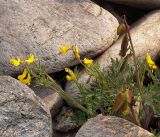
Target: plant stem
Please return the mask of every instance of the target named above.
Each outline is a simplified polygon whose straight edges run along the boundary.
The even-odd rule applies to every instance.
[[[136,56],[133,44],[131,37],[130,31],[126,20],[126,18],[124,15],[124,22],[126,27],[126,31],[128,35],[131,47],[133,55],[133,59],[135,66],[136,74],[136,78],[139,91],[140,91],[141,84],[140,81],[139,73],[138,64],[136,58]]]
[[[125,22],[126,31],[128,35],[130,43],[131,50],[133,54],[133,58],[136,74],[136,80],[139,92],[139,96],[141,93],[141,87],[140,74],[138,66],[138,62],[137,61],[135,52],[131,36],[130,30],[128,24],[126,20],[126,18],[124,15],[124,24]],[[136,117],[133,107],[131,107],[131,111],[133,116],[134,121],[139,125],[140,125],[139,121],[140,113],[141,106],[141,102],[140,101],[140,106],[137,118]]]
[[[55,81],[48,75],[47,76],[50,81],[48,85],[48,86],[54,90],[64,99],[68,102],[76,107],[84,112],[89,116],[90,116],[94,115],[90,112],[84,107],[79,103],[67,94]]]

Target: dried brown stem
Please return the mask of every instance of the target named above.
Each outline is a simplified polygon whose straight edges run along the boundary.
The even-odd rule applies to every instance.
[[[136,56],[133,44],[131,37],[131,36],[128,24],[127,23],[125,15],[124,18],[124,22],[126,27],[126,31],[128,35],[130,43],[132,54],[133,52],[133,60],[135,65],[136,77],[138,88],[140,92],[141,83],[140,82],[140,74],[139,76],[140,72],[139,74],[138,63],[136,57]]]

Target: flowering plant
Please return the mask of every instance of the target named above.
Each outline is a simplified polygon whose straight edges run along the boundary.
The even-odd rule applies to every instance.
[[[47,86],[51,88],[55,91],[64,99],[68,102],[84,112],[89,116],[93,115],[83,106],[71,97],[55,82],[47,73],[45,69],[41,64],[40,62],[35,62],[37,61],[35,58],[34,54],[31,53],[29,58],[23,61],[19,56],[18,59],[11,59],[10,62],[14,67],[17,67],[23,64],[24,65],[24,69],[22,74],[18,76],[18,78],[23,84],[30,85],[31,81],[31,79],[36,79],[36,81],[39,85],[43,85]],[[87,67],[89,67],[92,65],[93,61],[92,59],[88,59],[86,58],[83,60],[80,59],[79,50],[78,46],[76,46],[73,48],[73,52],[78,61],[82,64]],[[78,82],[78,72],[77,75],[69,68],[65,68],[65,70],[68,74],[67,76],[66,74],[66,79],[70,81],[75,81],[77,84]],[[71,45],[69,44],[64,45],[60,45],[59,47],[59,51],[65,56],[70,49],[71,51]],[[31,64],[35,66],[31,68]]]
[[[18,79],[24,84],[30,85],[32,77],[36,79],[37,83],[47,86],[51,88],[55,91],[64,99],[69,103],[73,105],[85,114],[80,113],[84,120],[86,115],[88,117],[92,117],[100,113],[107,115],[117,115],[128,119],[138,125],[146,129],[150,128],[149,127],[149,123],[154,115],[160,116],[160,96],[159,92],[160,82],[160,72],[158,67],[156,63],[152,60],[151,56],[147,52],[145,60],[141,61],[138,60],[135,54],[134,48],[131,37],[128,25],[124,17],[123,22],[119,26],[117,30],[117,35],[124,35],[121,46],[120,55],[121,59],[111,59],[111,65],[109,70],[101,71],[99,64],[94,64],[94,60],[86,58],[82,59],[78,46],[71,46],[71,44],[61,45],[59,47],[59,51],[62,55],[66,56],[69,51],[72,51],[74,55],[77,60],[87,71],[90,77],[94,77],[94,81],[90,87],[86,87],[80,84],[79,81],[80,74],[78,73],[77,69],[72,70],[69,68],[64,68],[65,72],[67,73],[66,78],[68,81],[72,81],[76,84],[79,89],[80,93],[80,98],[81,102],[79,103],[65,92],[47,73],[44,67],[39,62],[37,63],[34,55],[31,53],[29,58],[23,61],[19,56],[18,59],[11,59],[10,63],[16,67],[21,66],[19,65],[24,64],[24,70],[22,74],[18,76]],[[130,66],[128,63],[131,57],[133,57],[134,66]],[[35,65],[35,67],[30,67],[31,64]]]

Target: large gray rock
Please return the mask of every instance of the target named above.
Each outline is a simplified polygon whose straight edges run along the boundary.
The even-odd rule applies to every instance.
[[[110,1],[116,3],[127,5],[134,7],[136,7],[144,9],[151,9],[160,8],[160,0],[104,0],[106,1]]]
[[[8,76],[1,76],[0,79],[0,136],[3,137],[52,137],[52,121],[50,113],[48,109],[39,97],[36,96],[32,90],[25,85],[22,85],[20,81],[16,80],[15,79]]]
[[[152,134],[146,130],[128,121],[118,117],[112,116],[107,116],[97,115],[99,116],[90,119],[82,126],[76,135],[76,137],[153,137],[153,134]]]
[[[0,3],[0,69],[0,75],[5,74],[12,74],[19,73],[21,69],[19,67],[15,68],[9,64],[9,60],[13,58],[21,57],[23,59],[28,58],[30,52],[35,54],[35,55],[41,62],[46,68],[48,72],[55,72],[78,63],[74,56],[71,50],[66,57],[60,53],[59,49],[59,45],[69,43],[73,46],[77,44],[80,49],[81,56],[93,57],[107,49],[117,38],[116,33],[116,29],[118,25],[117,19],[107,11],[95,4],[89,0],[23,0],[1,0]]]
[[[147,52],[152,55],[155,55],[160,49],[160,10],[156,10],[158,11],[155,11],[146,16],[131,27],[131,35],[133,43],[135,49],[136,55],[139,59],[142,58],[144,59]],[[121,46],[122,38],[122,36],[115,44],[106,51],[95,61],[99,63],[99,64],[102,69],[102,70],[106,70],[111,64],[111,58],[118,58],[120,57],[119,54]],[[77,99],[79,98],[79,91],[76,85],[72,82],[68,81],[65,88],[65,91],[73,97]],[[92,80],[89,80],[90,77],[89,76],[85,71],[82,71],[80,75],[79,82],[80,83],[84,85],[89,86]]]

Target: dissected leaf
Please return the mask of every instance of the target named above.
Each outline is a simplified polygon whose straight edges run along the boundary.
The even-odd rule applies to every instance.
[[[128,48],[128,37],[126,33],[122,41],[121,45],[120,56],[124,57],[126,55]]]
[[[119,25],[117,29],[117,35],[122,35],[124,32],[125,34],[126,28],[124,23],[122,23],[120,24]]]

